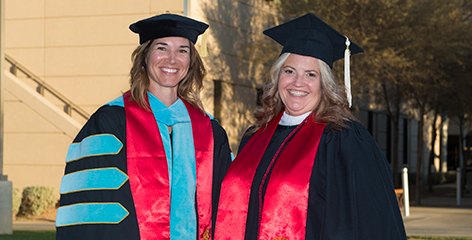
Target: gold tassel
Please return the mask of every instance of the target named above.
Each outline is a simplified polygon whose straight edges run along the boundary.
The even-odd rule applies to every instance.
[[[208,56],[207,43],[207,34],[205,31],[202,35],[201,40],[199,53],[200,55],[200,57],[204,58]]]

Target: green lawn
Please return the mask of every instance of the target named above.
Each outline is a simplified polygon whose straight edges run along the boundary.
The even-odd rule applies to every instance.
[[[13,231],[13,235],[0,235],[0,240],[55,240],[55,233],[57,233],[53,230],[49,231]]]

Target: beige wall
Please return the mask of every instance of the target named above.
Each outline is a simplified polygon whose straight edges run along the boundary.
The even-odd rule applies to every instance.
[[[117,96],[128,88],[128,79],[127,75],[130,67],[130,54],[137,45],[138,37],[128,29],[129,24],[135,21],[166,10],[160,6],[165,5],[170,9],[182,13],[182,4],[175,4],[175,1],[123,0],[78,1],[66,0],[6,0],[6,53],[14,58],[71,100],[90,113],[94,111],[101,105]],[[27,6],[32,13],[28,14],[22,6]]]
[[[117,97],[128,89],[128,74],[131,64],[130,55],[138,43],[138,37],[128,29],[129,24],[141,19],[167,11],[179,14],[186,14],[191,17],[205,22],[210,25],[207,35],[209,56],[204,61],[209,73],[206,79],[202,99],[206,109],[210,114],[214,114],[215,103],[221,106],[220,123],[227,130],[232,148],[236,152],[241,135],[250,124],[256,101],[256,87],[261,87],[264,81],[262,68],[241,58],[242,48],[256,39],[263,37],[262,30],[269,27],[272,14],[265,1],[253,0],[187,0],[186,7],[183,0],[6,0],[5,13],[5,52],[69,99],[90,114],[103,104]],[[55,187],[58,192],[65,165],[65,158],[68,146],[72,140],[51,122],[45,119],[37,109],[30,108],[9,91],[5,89],[5,147],[4,172],[17,188],[34,185],[47,185]],[[214,102],[214,80],[222,81],[221,102]],[[45,97],[59,108],[63,108],[63,104],[47,93]],[[36,85],[22,76],[18,76],[34,89]],[[73,118],[83,125],[85,119],[73,114]]]
[[[90,114],[103,104],[114,99],[128,89],[128,72],[131,64],[130,55],[138,43],[138,37],[128,29],[130,23],[168,10],[175,13],[183,13],[183,1],[122,0],[5,0],[5,52],[17,61]],[[46,185],[55,187],[58,192],[65,165],[65,158],[68,146],[73,139],[66,135],[34,109],[30,108],[6,89],[4,97],[5,103],[5,137],[4,172],[13,183],[14,187],[21,189],[33,185]],[[62,109],[62,104],[46,93],[46,98]],[[83,124],[85,119],[72,115],[76,120]],[[31,88],[36,86],[30,81],[25,81]]]

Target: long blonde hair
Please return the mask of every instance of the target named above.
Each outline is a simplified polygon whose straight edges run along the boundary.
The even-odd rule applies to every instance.
[[[336,84],[334,76],[330,67],[323,61],[318,59],[321,76],[321,89],[322,93],[319,101],[313,110],[313,117],[316,122],[332,123],[327,126],[333,130],[339,130],[343,127],[347,126],[345,122],[351,120],[358,121],[351,112],[349,108],[349,104],[346,97],[345,88]],[[270,70],[270,75],[265,84],[261,101],[262,107],[257,107],[254,114],[255,122],[255,127],[248,133],[250,134],[255,132],[262,128],[267,126],[272,119],[285,109],[285,107],[282,102],[278,91],[278,84],[282,68],[290,53],[282,53],[275,62]]]
[[[201,58],[193,43],[189,40],[190,46],[190,61],[188,73],[179,83],[177,92],[178,96],[202,111],[204,111],[203,105],[199,97],[201,89],[203,88],[203,80],[206,74],[206,70],[204,66]],[[130,89],[131,95],[130,100],[137,101],[140,106],[148,110],[150,109],[146,101],[146,97],[150,82],[147,72],[145,60],[151,45],[154,40],[150,40],[140,45],[132,52],[132,59],[133,65],[130,71]]]

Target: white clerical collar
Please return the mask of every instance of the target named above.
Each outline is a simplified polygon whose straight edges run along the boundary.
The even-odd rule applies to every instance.
[[[279,125],[286,126],[293,126],[298,125],[303,122],[303,120],[312,112],[308,112],[304,114],[297,116],[293,116],[289,115],[285,112],[284,112],[279,123]]]

